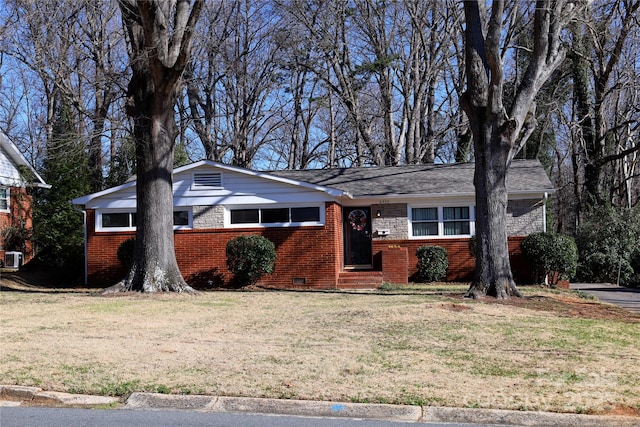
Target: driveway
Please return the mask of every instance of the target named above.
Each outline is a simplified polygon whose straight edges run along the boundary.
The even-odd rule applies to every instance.
[[[570,286],[571,289],[578,290],[591,294],[597,297],[600,301],[617,305],[635,313],[640,313],[640,289],[636,288],[628,288],[607,284],[598,284],[572,283]]]

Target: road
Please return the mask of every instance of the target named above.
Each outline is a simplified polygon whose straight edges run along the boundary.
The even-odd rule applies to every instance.
[[[614,285],[604,284],[595,284],[575,283],[570,285],[571,289],[582,291],[595,296],[601,301],[604,302],[617,305],[635,313],[640,313],[640,289],[620,287]]]
[[[219,413],[210,413],[190,411],[150,410],[103,410],[29,407],[0,407],[0,426],[5,427],[160,427],[168,426],[193,427],[355,427],[416,427],[417,425],[435,427],[490,427],[486,424],[424,423],[415,423],[373,420],[361,420],[341,418],[313,418],[290,416],[251,414]]]

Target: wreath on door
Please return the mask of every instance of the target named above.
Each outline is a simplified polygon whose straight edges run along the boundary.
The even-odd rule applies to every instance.
[[[363,231],[367,224],[367,218],[366,213],[362,210],[358,209],[350,212],[348,216],[348,220],[350,225],[353,230],[359,231]]]

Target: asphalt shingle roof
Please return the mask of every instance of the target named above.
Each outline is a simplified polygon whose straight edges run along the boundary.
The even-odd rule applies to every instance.
[[[473,183],[474,163],[448,164],[411,165],[386,167],[346,168],[304,170],[287,170],[270,172],[272,175],[317,185],[335,188],[347,192],[356,197],[371,196],[379,196],[468,194],[475,191]],[[545,191],[552,192],[553,186],[539,160],[514,160],[509,170],[507,178],[507,188],[509,192]]]

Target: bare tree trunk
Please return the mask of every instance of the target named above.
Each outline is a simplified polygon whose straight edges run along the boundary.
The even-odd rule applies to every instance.
[[[136,142],[137,170],[137,231],[133,265],[126,279],[111,290],[129,290],[145,292],[172,291],[181,292],[194,290],[183,280],[176,261],[173,237],[173,203],[172,180],[174,145],[178,133],[174,113],[177,89],[188,58],[191,35],[203,4],[203,0],[195,0],[192,8],[187,0],[167,1],[149,1],[119,0],[123,19],[128,31],[133,75],[129,84],[127,112],[134,119],[134,135]]]

